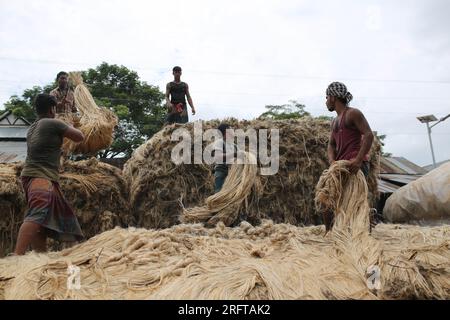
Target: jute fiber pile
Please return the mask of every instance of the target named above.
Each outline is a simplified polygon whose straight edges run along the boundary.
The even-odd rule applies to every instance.
[[[121,174],[120,169],[98,161],[93,158],[89,160],[76,162],[68,161],[65,166],[65,172],[60,175],[60,181],[62,192],[75,212],[80,223],[82,230],[87,238],[91,237],[99,233],[113,228],[117,226],[126,226],[133,225],[133,219],[130,213],[128,201],[128,187]],[[16,242],[18,229],[23,221],[23,217],[26,209],[25,196],[20,181],[20,174],[23,164],[18,163],[14,164],[0,164],[0,221],[0,257],[12,251]],[[52,243],[52,249],[60,248],[58,243]]]
[[[361,242],[352,243],[335,231],[324,238],[324,227],[318,226],[301,228],[286,224],[275,225],[270,221],[264,221],[259,227],[253,227],[245,221],[237,228],[229,228],[220,223],[214,229],[207,229],[199,225],[178,225],[166,230],[124,229],[117,228],[99,235],[78,246],[56,253],[41,255],[32,253],[22,257],[9,257],[0,260],[0,298],[12,299],[272,299],[450,299],[449,267],[449,252],[450,230],[449,226],[429,228],[393,225],[378,225],[373,234],[374,242],[364,246]],[[80,267],[80,290],[67,290],[68,268],[71,264]],[[381,290],[369,289],[367,270],[373,263],[380,268]],[[373,249],[373,243],[379,244]]]
[[[80,73],[76,72],[70,72],[70,81],[75,87],[74,94],[75,104],[81,116],[70,114],[58,115],[58,118],[72,125],[76,128],[82,131],[85,137],[84,141],[80,143],[73,142],[68,139],[64,139],[63,148],[65,154],[85,154],[94,155],[99,151],[107,148],[112,144],[113,140],[114,129],[118,122],[118,118],[113,112],[106,108],[97,106],[90,92],[84,83]]]
[[[239,213],[243,206],[247,205],[246,202],[248,196],[252,190],[257,179],[257,168],[255,155],[245,152],[243,156],[244,164],[236,164],[232,165],[222,188],[219,192],[207,198],[204,206],[184,209],[180,220],[184,223],[193,223],[202,222],[209,226],[215,226],[219,221],[223,222],[226,226],[230,226],[237,221]]]
[[[5,255],[7,253],[12,251],[14,238],[17,234],[18,229],[23,218],[23,209],[25,202],[25,198],[20,181],[17,177],[16,169],[17,165],[15,164],[10,164],[2,163],[0,166],[0,257]]]
[[[279,172],[271,176],[260,176],[259,171],[261,164],[258,157],[258,177],[254,187],[246,200],[246,205],[241,207],[240,215],[247,221],[254,224],[268,218],[276,223],[288,223],[296,225],[316,224],[321,222],[321,217],[316,214],[314,203],[315,187],[323,171],[328,167],[327,146],[330,133],[330,122],[318,119],[304,118],[305,119],[276,121],[266,120],[240,121],[233,119],[225,119],[234,129],[270,129],[279,129]],[[203,164],[176,164],[171,161],[171,151],[180,141],[171,141],[171,135],[177,129],[186,128],[194,141],[193,122],[184,125],[176,124],[167,126],[138,148],[124,167],[124,175],[130,185],[131,204],[139,226],[147,228],[166,228],[178,223],[184,209],[202,206],[208,197],[214,194],[214,179],[211,166]],[[380,145],[376,141],[371,151],[371,170],[369,182],[369,189],[372,195],[376,195]],[[203,129],[217,128],[221,121],[216,120],[203,122]],[[268,139],[268,149],[271,149],[271,135]],[[210,141],[203,141],[203,149],[210,143]],[[192,158],[195,149],[192,145]]]
[[[450,299],[450,226],[432,228],[396,225],[378,225],[370,236],[368,229],[367,187],[362,174],[350,176],[344,169],[345,163],[337,162],[324,174],[322,192],[318,194],[317,203],[330,204],[339,211],[333,231],[324,236],[324,226],[298,227],[288,224],[278,224],[265,220],[257,227],[243,221],[238,227],[228,228],[221,221],[213,228],[206,228],[199,224],[179,225],[163,230],[127,229],[115,228],[74,247],[60,252],[41,255],[32,253],[21,257],[10,257],[0,260],[0,297],[7,299],[258,299]],[[79,289],[68,286],[68,266],[80,267]],[[341,193],[341,198],[333,203],[325,194],[332,196]],[[333,187],[326,180],[340,181]]]

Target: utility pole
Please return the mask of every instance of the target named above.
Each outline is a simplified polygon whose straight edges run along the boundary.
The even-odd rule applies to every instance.
[[[438,124],[444,121],[450,117],[450,113],[448,115],[442,118],[436,123],[431,126],[428,123],[433,122],[438,120],[434,115],[430,115],[417,117],[418,120],[422,123],[426,123],[427,127],[427,131],[429,139],[432,156],[433,164],[434,168],[436,168],[436,164],[434,152],[431,135],[431,129],[437,125]]]

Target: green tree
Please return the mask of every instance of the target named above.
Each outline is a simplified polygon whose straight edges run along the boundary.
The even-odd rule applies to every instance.
[[[36,95],[42,92],[49,93],[55,85],[51,84],[44,87],[43,88],[39,86],[35,86],[30,89],[26,89],[23,93],[21,97],[15,95],[11,96],[9,100],[4,105],[6,111],[11,110],[14,115],[19,117],[20,116],[24,118],[30,122],[32,122],[36,119],[36,115],[33,109],[33,102]]]
[[[277,120],[294,119],[298,119],[306,116],[310,116],[309,112],[305,111],[306,105],[302,104],[295,100],[290,100],[288,104],[280,105],[268,105],[264,107],[268,110],[260,115],[258,119],[270,119]]]
[[[103,63],[94,69],[90,69],[82,73],[83,78],[91,93],[95,99],[98,105],[107,107],[114,111],[117,115],[119,119],[119,124],[116,129],[114,142],[110,148],[99,154],[100,157],[110,158],[122,155],[126,157],[130,157],[133,150],[144,142],[155,133],[160,130],[163,125],[166,112],[163,102],[164,98],[164,93],[160,91],[158,87],[150,85],[145,82],[140,80],[138,74],[123,66],[113,65]]]
[[[290,100],[288,104],[280,105],[268,105],[265,107],[267,111],[260,115],[258,119],[271,119],[275,120],[298,119],[306,116],[310,116],[310,113],[305,110],[306,106],[302,104],[295,100]],[[393,155],[390,153],[386,153],[383,149],[385,144],[384,141],[387,135],[381,135],[377,134],[376,138],[377,137],[381,145],[381,152],[383,157],[390,157]],[[322,115],[314,118],[319,119],[331,121],[333,120],[333,117]]]
[[[130,157],[133,150],[162,128],[166,111],[163,104],[164,94],[158,87],[150,85],[140,80],[137,73],[123,66],[111,65],[104,62],[95,68],[82,72],[83,79],[90,91],[96,102],[100,106],[108,108],[116,113],[119,119],[119,123],[115,131],[114,141],[110,148],[99,153],[98,156],[102,158],[110,158],[119,156]],[[44,92],[48,93],[58,85],[54,82],[43,87],[35,86],[30,89],[25,90],[21,97],[13,96],[4,105],[6,110],[11,110],[17,116],[22,116],[31,122],[35,120],[36,116],[33,110],[33,100],[38,93]]]
[[[386,134],[379,135],[378,132],[376,136],[381,145],[381,153],[382,157],[391,157],[392,155],[392,153],[388,153],[383,151],[385,144],[385,142],[384,141],[386,137]]]

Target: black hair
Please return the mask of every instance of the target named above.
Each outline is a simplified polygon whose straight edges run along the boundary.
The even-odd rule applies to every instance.
[[[68,73],[64,71],[60,71],[57,75],[56,80],[60,80],[58,79],[63,75],[68,76]]]
[[[230,125],[226,123],[223,123],[219,125],[217,129],[221,132],[223,136],[225,136],[226,130],[230,128]]]
[[[41,116],[43,115],[47,115],[52,107],[57,105],[57,101],[55,97],[48,94],[42,93],[43,94],[38,94],[35,99],[35,109],[37,114]]]
[[[177,66],[175,66],[172,71],[175,72],[182,71],[181,67]]]

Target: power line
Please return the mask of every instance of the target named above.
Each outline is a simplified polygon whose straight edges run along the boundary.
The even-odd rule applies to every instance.
[[[415,100],[438,101],[446,101],[450,102],[450,97],[403,97],[399,96],[395,97],[387,97],[365,96],[360,96],[355,98],[355,100],[404,100],[411,101]],[[292,97],[296,94],[267,93],[235,92],[216,92],[200,91],[196,91],[197,94],[206,94],[223,95],[221,96],[230,95],[237,95],[260,96],[271,96],[288,97]],[[325,99],[325,95],[309,95],[307,96],[300,96],[294,99],[300,100],[305,99]],[[11,91],[23,91],[23,89],[16,89],[14,90],[0,90],[0,92],[7,93]],[[0,85],[0,88],[11,88],[4,86]],[[104,97],[106,98],[119,100],[119,98],[114,98]],[[7,80],[1,80],[0,78],[0,82],[7,82]],[[127,99],[130,101],[134,101],[136,99]],[[126,99],[120,99],[123,100],[128,100]]]
[[[306,76],[286,74],[255,73],[234,72],[228,71],[218,71],[202,70],[190,69],[188,73],[196,73],[213,74],[229,76],[265,77],[276,78],[285,78],[309,80],[326,80],[330,81],[333,79],[339,79],[347,81],[374,82],[401,83],[411,83],[446,84],[450,84],[450,80],[437,80],[399,79],[382,79],[370,78],[348,77],[324,76]],[[6,57],[0,57],[0,60],[11,61],[19,61],[33,63],[63,64],[82,65],[91,65],[95,63],[81,62],[76,62],[34,59],[29,59]],[[171,68],[164,67],[158,68],[138,67],[134,67],[134,69],[147,70],[156,70],[160,72],[167,71],[168,72]]]
[[[386,132],[379,132],[388,136],[397,135],[415,135],[426,136],[427,134],[428,133],[424,133],[406,132],[405,133],[399,132],[392,132],[394,133]],[[446,135],[450,136],[450,132],[446,133],[445,132],[443,133],[441,132],[437,133],[433,132],[433,135]]]
[[[220,104],[202,103],[201,101],[196,103],[197,105],[215,107],[236,109],[238,108],[240,109],[245,108],[260,109],[265,108],[266,104],[262,105],[248,105],[226,104]],[[100,100],[107,100],[121,102],[137,102],[141,103],[145,101],[145,99],[122,98],[106,97],[93,97]],[[417,115],[417,112],[393,111],[373,111],[369,110],[363,112],[366,114],[404,114]],[[324,111],[325,108],[306,106],[307,111]],[[429,109],[428,111],[436,113],[445,112],[444,110]]]

